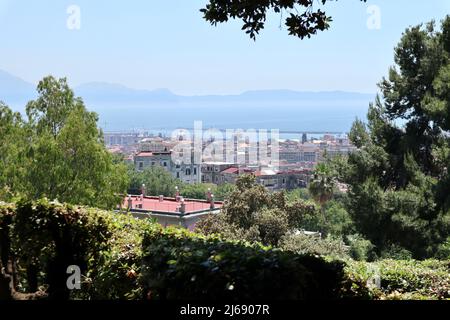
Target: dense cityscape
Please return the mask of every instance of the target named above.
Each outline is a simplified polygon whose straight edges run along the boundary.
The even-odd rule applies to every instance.
[[[314,170],[317,164],[338,156],[345,156],[356,149],[349,139],[347,135],[336,136],[328,134],[324,135],[322,139],[312,138],[308,141],[308,136],[305,132],[299,140],[283,140],[277,141],[278,153],[278,160],[275,167],[265,165],[258,161],[250,163],[249,155],[252,144],[249,138],[244,136],[245,132],[240,131],[240,139],[234,138],[232,162],[225,162],[226,158],[225,151],[218,161],[203,161],[202,163],[176,164],[172,157],[175,146],[181,141],[166,137],[161,134],[154,136],[147,133],[104,133],[105,145],[111,153],[123,158],[125,162],[133,166],[138,173],[156,167],[161,167],[169,173],[182,184],[194,184],[235,185],[238,178],[243,175],[252,175],[256,177],[256,182],[271,191],[292,190],[300,188],[306,189],[313,176]],[[181,207],[181,195],[178,189],[174,189],[172,199],[154,194],[147,197],[145,186],[136,191],[141,195],[129,195],[122,206],[135,213],[136,217],[147,217],[146,213],[156,218],[163,225],[181,225],[193,230],[197,221],[203,216],[210,214],[208,205],[202,205],[203,201],[199,199],[192,199]],[[214,213],[218,213],[222,203],[216,203],[210,190],[206,197]],[[202,145],[202,152],[214,141],[208,138]],[[345,191],[345,185],[339,185],[339,190]],[[238,161],[239,154],[242,154],[243,162]],[[254,144],[257,150],[259,144]],[[227,142],[223,142],[225,148]]]
[[[240,174],[251,173],[256,175],[259,183],[274,191],[284,189],[290,190],[300,187],[305,188],[315,166],[326,158],[347,155],[356,149],[346,134],[337,137],[326,133],[321,139],[315,138],[308,139],[306,132],[299,139],[285,140],[278,141],[279,151],[278,149],[279,160],[276,172],[267,167],[251,165],[248,161],[244,164],[238,163],[237,158],[240,152],[248,157],[250,142],[244,137],[241,142],[235,141],[234,155],[235,161],[227,163],[225,156],[219,161],[204,161],[200,164],[193,164],[188,168],[175,165],[172,160],[173,147],[180,141],[160,136],[152,136],[147,133],[111,133],[105,132],[104,137],[106,146],[111,153],[123,156],[126,162],[133,164],[137,170],[142,170],[152,166],[158,165],[163,167],[175,177],[185,183],[191,184],[198,183],[213,183],[219,185],[225,183],[234,183]],[[210,142],[204,142],[202,147],[203,151]]]

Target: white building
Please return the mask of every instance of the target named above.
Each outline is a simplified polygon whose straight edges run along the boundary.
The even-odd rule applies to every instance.
[[[141,171],[151,167],[159,166],[171,173],[173,177],[178,179],[187,184],[192,184],[201,183],[201,168],[200,164],[194,164],[193,156],[192,155],[190,161],[182,162],[174,162],[172,156],[174,151],[168,148],[173,145],[168,141],[153,139],[144,139],[140,146],[140,150],[134,157],[134,163],[136,170]]]

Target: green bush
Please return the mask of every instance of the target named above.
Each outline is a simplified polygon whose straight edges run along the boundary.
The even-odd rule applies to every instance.
[[[288,235],[283,238],[280,246],[282,249],[291,251],[300,254],[312,254],[317,255],[324,256],[336,259],[349,259],[348,251],[345,245],[341,239],[337,238],[328,237],[324,239],[308,235],[302,234],[296,234],[294,235]]]
[[[364,238],[358,234],[353,234],[355,235],[350,235],[346,237],[349,245],[349,250],[348,252],[351,257],[352,258],[358,261],[370,261],[375,260],[376,256],[374,253],[374,245],[368,240]]]
[[[319,230],[323,220],[322,217],[314,203],[302,200],[296,201],[289,201],[284,192],[278,192],[272,193],[256,182],[255,177],[251,175],[244,175],[236,181],[236,187],[229,198],[225,201],[220,214],[209,216],[201,220],[197,225],[195,231],[206,235],[213,234],[221,234],[225,239],[234,240],[258,241],[266,245],[278,246],[283,236],[289,233],[292,233],[299,229],[304,229],[314,231]]]
[[[354,287],[364,291],[364,286],[369,289],[373,298],[382,299],[450,299],[450,261],[427,260],[423,261],[409,260],[381,260],[372,263],[348,261],[345,272],[352,281]],[[361,284],[358,286],[354,285],[357,283]]]
[[[346,210],[343,204],[335,200],[330,200],[325,206],[324,204],[325,220],[323,223],[323,227],[326,234],[330,234],[334,236],[343,236],[349,234],[351,234],[354,229],[354,225],[352,220],[349,214]]]
[[[313,238],[302,238],[290,239],[292,243],[284,240],[282,249],[275,249],[256,243],[226,240],[216,235],[206,236],[175,228],[164,228],[154,222],[136,220],[130,216],[89,208],[64,205],[41,200],[37,202],[21,201],[14,205],[0,204],[0,299],[28,299],[39,292],[44,292],[49,298],[68,299],[186,299],[204,300],[293,299],[326,299],[349,298],[380,299],[450,299],[450,261],[381,260],[371,263],[354,261],[344,256],[345,249],[338,240],[328,239],[312,242]],[[82,290],[66,291],[66,267],[71,264],[78,264],[82,271]],[[17,294],[8,296],[8,275],[14,275],[18,281],[15,290]],[[10,271],[11,261],[17,269]],[[328,256],[323,258],[310,253]]]
[[[381,258],[384,259],[404,260],[408,260],[412,259],[412,253],[408,250],[398,245],[391,245],[381,252]]]
[[[441,259],[445,259],[450,260],[450,237],[448,237],[446,241],[439,246],[436,256],[436,258]]]
[[[143,262],[141,282],[148,297],[152,299],[213,300],[224,299],[238,301],[253,299],[333,299],[339,297],[341,284],[344,278],[342,262],[328,262],[321,258],[310,255],[299,255],[292,252],[272,249],[261,245],[235,241],[224,241],[216,236],[205,236],[174,228],[164,229],[158,226],[154,226],[146,232],[143,243]]]
[[[312,200],[312,198],[307,188],[298,188],[287,192],[286,195],[289,202],[295,202],[299,200],[305,200],[303,201]]]
[[[108,227],[112,234],[108,241],[108,246],[107,250],[103,250],[96,264],[92,264],[87,275],[88,283],[87,297],[94,299],[105,299],[112,300],[120,299],[133,300],[142,298],[142,289],[138,282],[141,267],[142,253],[142,240],[145,229],[154,222],[138,220],[126,215],[109,213]]]
[[[20,281],[15,290],[24,293],[31,293],[44,290],[50,299],[84,298],[109,299],[131,298],[138,294],[137,280],[140,262],[140,249],[143,231],[148,223],[136,220],[132,217],[94,209],[51,203],[44,199],[36,202],[21,201],[14,205],[0,205],[0,249],[3,267],[11,263],[18,267],[10,273]],[[82,290],[69,291],[66,284],[67,278],[67,266],[77,265],[83,274]]]
[[[259,234],[262,242],[267,245],[278,246],[280,239],[288,232],[289,228],[288,216],[284,212],[274,209],[264,209],[255,214],[255,224],[258,228]]]

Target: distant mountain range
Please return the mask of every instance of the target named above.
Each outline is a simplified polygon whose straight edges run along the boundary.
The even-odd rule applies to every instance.
[[[288,90],[270,90],[248,91],[238,95],[220,95],[186,96],[176,95],[167,89],[147,90],[138,90],[129,88],[119,84],[113,84],[101,82],[93,82],[84,84],[74,88],[76,95],[82,97],[88,106],[105,105],[125,105],[128,107],[134,105],[174,104],[185,103],[191,104],[196,103],[221,104],[226,103],[243,104],[255,102],[266,102],[270,103],[279,102],[316,101],[344,100],[351,101],[369,101],[374,98],[374,94],[369,94],[350,92],[337,91],[317,92],[303,92]],[[0,100],[13,106],[23,106],[30,100],[36,97],[36,92],[35,85],[29,83],[0,69]]]
[[[0,101],[10,104],[22,104],[27,102],[31,99],[36,96],[35,90],[35,86],[27,82],[4,71],[0,70]]]
[[[204,128],[260,128],[317,132],[321,130],[325,132],[347,132],[356,117],[364,120],[370,102],[374,100],[375,95],[340,91],[318,92],[302,92],[287,90],[269,90],[249,91],[235,95],[210,95],[184,96],[175,94],[168,89],[146,90],[135,90],[122,85],[98,82],[84,84],[74,88],[75,94],[82,97],[88,109],[99,114],[99,125],[106,131],[126,131],[132,129],[143,129],[166,133],[176,128],[192,128],[194,121],[202,121]],[[37,98],[36,86],[6,72],[0,70],[0,101],[4,101],[16,111],[24,112],[27,101]]]

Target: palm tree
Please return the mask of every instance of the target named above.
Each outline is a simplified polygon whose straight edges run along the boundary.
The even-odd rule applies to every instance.
[[[326,222],[325,209],[325,204],[333,197],[334,191],[336,184],[335,180],[329,167],[325,163],[321,163],[316,166],[314,177],[311,181],[309,185],[309,191],[314,200],[320,205],[323,218],[324,222]]]

